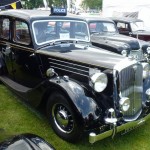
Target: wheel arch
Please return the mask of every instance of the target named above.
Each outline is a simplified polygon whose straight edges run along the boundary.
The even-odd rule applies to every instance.
[[[88,128],[89,127],[94,124],[98,123],[100,119],[101,115],[101,110],[95,101],[94,98],[90,97],[89,97],[85,94],[85,90],[87,89],[84,88],[76,82],[74,81],[67,81],[61,80],[60,83],[58,83],[54,80],[50,80],[50,82],[52,86],[49,86],[45,92],[42,98],[41,105],[45,108],[48,101],[48,97],[50,97],[54,92],[58,92],[62,94],[66,97],[68,102],[72,108],[76,113],[79,118],[84,125],[84,126]]]
[[[1,53],[0,54],[0,74],[3,74],[5,65],[5,63]]]

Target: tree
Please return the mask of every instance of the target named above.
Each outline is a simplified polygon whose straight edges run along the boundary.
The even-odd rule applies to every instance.
[[[82,7],[88,9],[86,8],[95,9],[101,9],[102,7],[102,0],[83,0],[82,5]]]
[[[44,6],[43,1],[44,0],[24,0],[25,2],[25,8],[31,9],[36,8],[43,7]],[[67,4],[67,0],[47,0],[48,5],[49,7],[53,5],[52,4],[55,6],[62,6],[65,2],[65,6]]]
[[[24,8],[30,9],[37,8],[42,5],[43,7],[43,0],[24,0],[25,4]]]
[[[65,4],[66,6],[67,2],[66,0],[47,0],[48,6],[51,7],[52,5],[57,6],[61,6]]]
[[[53,0],[47,0],[48,6],[51,7],[53,3]]]

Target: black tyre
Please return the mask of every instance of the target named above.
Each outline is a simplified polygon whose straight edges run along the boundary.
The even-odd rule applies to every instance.
[[[4,68],[0,67],[0,75],[4,74],[3,73],[3,69]]]
[[[81,122],[79,124],[79,121],[81,121],[79,118],[76,118],[76,116],[74,112],[71,108],[67,101],[66,97],[65,97],[61,94],[57,92],[55,93],[53,93],[49,98],[47,106],[47,115],[50,122],[54,131],[56,132],[56,134],[65,140],[71,142],[75,142],[79,140],[81,136],[83,131],[83,126],[82,128]]]

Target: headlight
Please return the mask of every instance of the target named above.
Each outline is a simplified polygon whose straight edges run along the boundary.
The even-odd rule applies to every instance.
[[[91,80],[93,84],[93,87],[96,92],[102,92],[106,87],[108,82],[108,78],[107,78],[106,74],[102,73],[95,73],[95,74],[91,76]]]
[[[146,90],[146,92],[147,100],[150,101],[150,88]]]
[[[130,106],[130,99],[126,97],[122,97],[124,98],[121,98],[119,102],[120,104],[121,110],[125,112],[128,111],[128,110]]]
[[[150,54],[150,47],[147,48],[147,53]]]
[[[150,68],[148,63],[142,63],[143,69],[143,77],[144,79],[148,77],[149,75]]]
[[[128,53],[126,52],[128,51],[124,50],[121,52],[122,55],[126,57]]]

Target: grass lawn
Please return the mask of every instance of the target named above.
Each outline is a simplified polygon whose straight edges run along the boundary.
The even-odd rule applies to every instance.
[[[105,139],[101,141],[99,141],[93,144],[94,145],[89,144],[88,139],[87,137],[82,139],[78,143],[74,144],[69,143],[61,139],[54,133],[45,117],[43,115],[33,108],[22,102],[20,98],[19,98],[3,85],[0,84],[0,140],[7,136],[22,133],[33,133],[38,135],[42,137],[50,143],[58,150],[150,150],[150,120],[144,125],[138,128],[123,136],[117,135],[112,141],[111,137]]]

